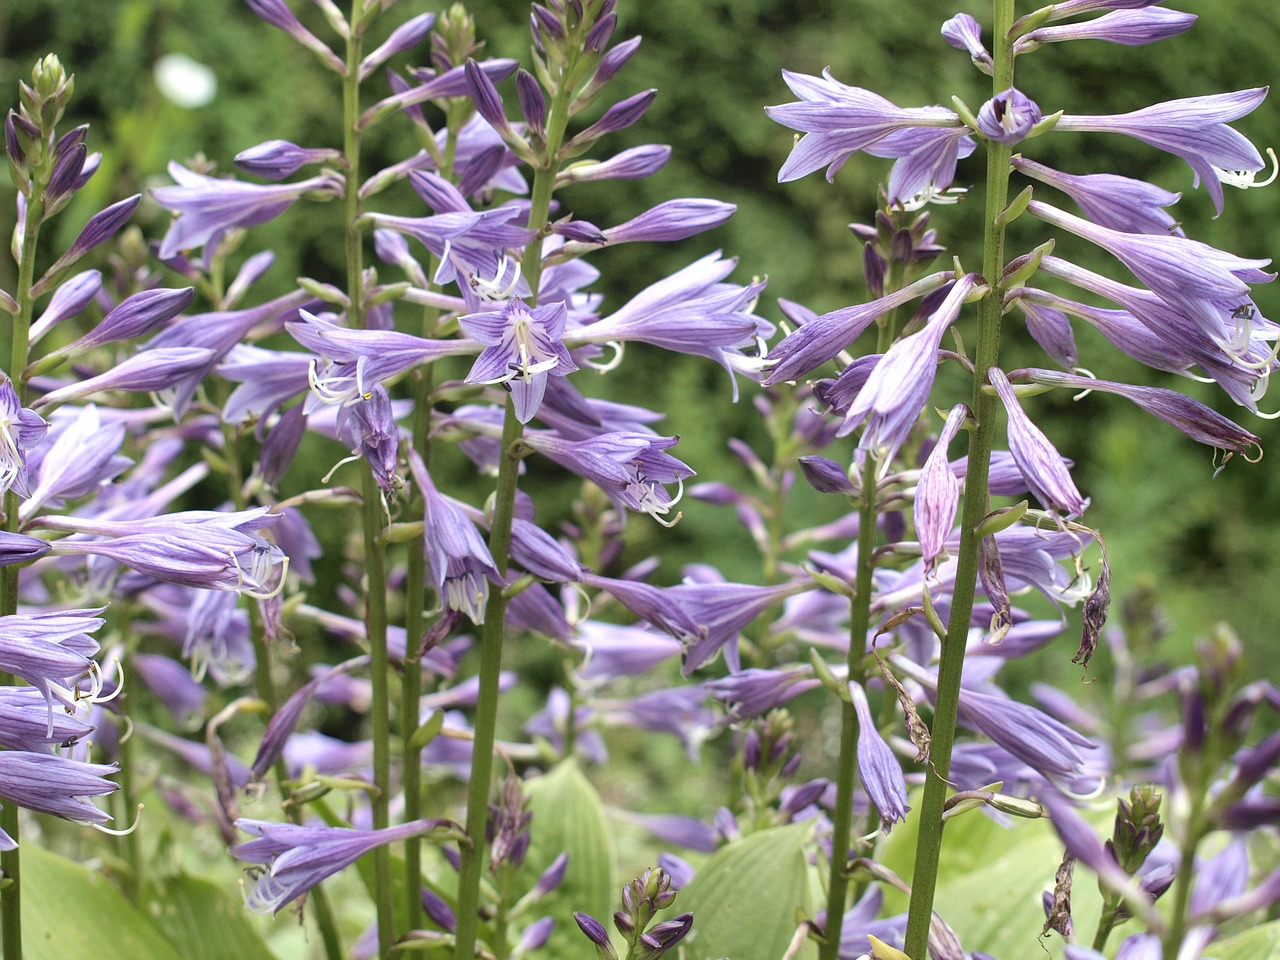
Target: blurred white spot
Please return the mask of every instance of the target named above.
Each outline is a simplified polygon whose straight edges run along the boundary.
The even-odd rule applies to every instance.
[[[157,87],[163,96],[179,107],[193,109],[205,106],[213,100],[217,91],[217,79],[212,69],[184,54],[172,52],[158,59],[154,68],[154,79]]]

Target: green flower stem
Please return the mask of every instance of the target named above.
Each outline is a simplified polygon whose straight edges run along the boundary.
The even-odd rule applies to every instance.
[[[477,933],[481,875],[485,857],[485,830],[488,813],[488,801],[493,772],[493,755],[507,599],[500,588],[489,591],[481,635],[479,681],[465,827],[470,844],[462,847],[458,893],[455,960],[474,960]],[[513,402],[508,395],[503,424],[502,453],[495,499],[495,511],[491,522],[489,548],[497,569],[505,576],[507,570],[519,464],[514,448],[522,433],[522,425],[515,415]]]
[[[387,591],[384,554],[381,539],[384,522],[381,491],[367,462],[361,482],[365,588],[365,629],[369,646],[372,693],[371,713],[374,789],[372,796],[372,823],[375,830],[390,826],[391,764]],[[343,203],[347,277],[348,321],[352,329],[365,326],[363,275],[363,235],[357,223],[361,210],[359,193],[360,177],[361,131],[359,125],[359,69],[363,54],[364,0],[353,0],[349,35],[346,39],[346,70],[343,79],[343,124],[345,172]],[[380,958],[388,960],[395,936],[392,885],[391,851],[387,845],[380,845],[373,850],[374,892]]]
[[[840,943],[840,926],[844,912],[848,889],[847,869],[853,806],[853,798],[857,769],[856,749],[859,730],[857,714],[850,699],[841,699],[841,733],[836,800],[833,814],[832,849],[828,887],[825,938],[819,949],[820,960],[837,960]],[[849,647],[847,656],[848,676],[851,683],[857,677],[859,664],[865,653],[867,632],[869,628],[877,513],[876,460],[868,454],[864,459],[861,477],[862,501],[859,520],[856,590],[851,601]]]
[[[1181,854],[1173,885],[1172,910],[1163,943],[1163,956],[1175,957],[1181,946],[1185,932],[1190,893],[1194,882],[1196,852],[1200,842],[1206,832],[1204,817],[1205,786],[1201,783],[1193,785],[1190,791],[1190,806],[1180,844]]]
[[[479,682],[465,828],[471,845],[462,847],[456,913],[455,960],[473,960],[475,955],[482,869],[485,861],[485,832],[492,775],[500,669],[508,599],[501,589],[490,589],[481,636]],[[542,230],[547,225],[558,162],[556,155],[567,128],[570,90],[557,89],[549,107],[546,164],[536,169],[531,194],[528,227],[537,233],[526,248],[520,267],[531,291],[530,300],[536,306],[542,266],[541,262]],[[497,569],[505,577],[508,566],[520,458],[515,449],[524,427],[516,418],[513,401],[508,394],[503,420],[502,453],[490,527],[489,549]]]
[[[404,797],[404,821],[409,822],[422,817],[421,772],[421,748],[412,742],[419,723],[422,672],[420,659],[416,654],[416,645],[425,628],[424,610],[427,597],[425,551],[425,499],[416,485],[407,512],[407,520],[423,523],[423,533],[409,542],[407,558],[405,628],[406,655],[402,666],[401,695],[402,740],[404,747],[402,782]],[[419,452],[425,465],[429,467],[430,451],[431,396],[434,383],[433,368],[428,364],[416,371],[413,386],[413,416],[411,430],[411,448]],[[421,877],[421,838],[415,836],[405,840],[406,912],[406,929],[417,929],[422,926]],[[434,327],[436,310],[428,310],[423,321],[423,335],[428,336]]]
[[[921,808],[905,949],[907,956],[919,960],[926,956],[943,832],[942,816],[955,733],[961,675],[980,562],[980,541],[975,528],[988,511],[988,474],[996,427],[996,398],[982,390],[988,369],[998,364],[1003,292],[998,283],[1004,264],[1005,229],[996,220],[1008,203],[1011,147],[988,141],[983,276],[992,287],[979,304],[972,408],[977,425],[970,437],[956,577],[947,634],[941,649],[933,722],[931,751]],[[1014,15],[1014,0],[994,0],[993,54],[995,65],[992,90],[997,94],[1013,86],[1012,42],[1009,35]]]
[[[25,405],[28,386],[21,375],[29,363],[29,336],[34,300],[30,292],[35,280],[35,259],[40,225],[44,215],[43,194],[48,170],[38,171],[34,179],[22,242],[16,298],[20,311],[14,315],[7,371],[11,377],[20,402]],[[19,848],[0,852],[0,869],[5,880],[0,888],[0,955],[5,960],[22,960],[20,856]],[[17,612],[19,564],[0,568],[0,615],[12,615]],[[15,803],[5,803],[0,810],[0,827],[17,843],[19,839],[19,810]],[[19,526],[19,497],[11,488],[4,495],[5,531],[17,533]],[[0,684],[12,686],[21,685],[20,679],[10,674],[0,674]]]

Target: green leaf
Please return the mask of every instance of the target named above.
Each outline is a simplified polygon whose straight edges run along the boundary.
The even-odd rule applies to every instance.
[[[1254,928],[1230,938],[1213,943],[1208,949],[1208,953],[1220,960],[1280,960],[1280,922],[1272,922]]]
[[[165,878],[160,884],[151,886],[147,894],[148,909],[157,927],[180,952],[185,960],[275,960],[275,956],[267,947],[250,922],[240,901],[228,896],[214,884],[206,880],[184,874]]]
[[[572,920],[574,910],[589,913],[607,926],[621,891],[614,877],[615,848],[600,797],[573,759],[563,761],[545,775],[527,783],[528,808],[532,813],[530,847],[526,856],[520,893],[530,888],[544,869],[562,852],[569,853],[565,879],[558,888],[537,902],[522,923],[550,913],[557,925],[543,953],[550,957],[574,957],[588,955],[591,948]]]
[[[810,878],[804,848],[812,833],[812,823],[800,823],[758,831],[728,845],[712,856],[678,897],[674,908],[694,913],[693,930],[684,953],[691,960],[727,957],[737,960],[783,957],[796,931],[798,913],[811,917]],[[804,959],[816,955],[815,944],[809,943],[796,956]]]
[[[155,928],[147,916],[130,902],[105,878],[72,861],[42,849],[32,842],[22,844],[22,912],[24,955],[28,960],[65,960],[69,957],[92,957],[96,960],[183,960],[181,956]]]

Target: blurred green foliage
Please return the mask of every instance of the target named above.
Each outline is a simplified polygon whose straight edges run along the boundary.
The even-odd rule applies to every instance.
[[[676,148],[668,169],[648,181],[574,187],[562,195],[578,216],[606,227],[663,200],[681,196],[712,196],[738,204],[738,216],[715,233],[672,247],[643,246],[606,251],[594,260],[608,278],[608,307],[717,246],[742,259],[737,279],[767,271],[771,282],[761,313],[778,320],[774,297],[787,297],[823,312],[866,297],[848,221],[869,219],[887,162],[857,156],[828,184],[818,174],[783,187],[775,173],[792,145],[791,133],[766,119],[762,107],[792,99],[778,71],[818,72],[827,65],[841,82],[872,88],[905,106],[944,102],[957,94],[975,109],[988,94],[986,79],[941,40],[937,27],[959,7],[984,20],[987,5],[978,1],[905,3],[870,0],[623,0],[619,36],[642,34],[645,42],[617,82],[618,96],[657,86],[660,96],[644,120],[608,141],[615,148],[659,140]],[[236,152],[268,138],[284,138],[311,146],[335,142],[338,99],[332,77],[306,52],[253,16],[239,0],[25,0],[0,4],[0,88],[12,91],[40,54],[56,51],[78,76],[74,119],[93,123],[92,147],[104,151],[103,168],[61,221],[62,243],[104,202],[164,181],[165,163],[201,152],[227,171]],[[1075,460],[1078,485],[1095,500],[1090,515],[1111,546],[1117,596],[1142,573],[1157,576],[1184,643],[1225,616],[1253,643],[1255,666],[1277,673],[1263,653],[1276,614],[1280,556],[1271,542],[1280,508],[1280,483],[1265,466],[1234,461],[1216,479],[1208,450],[1150,420],[1119,398],[1052,396],[1033,401],[1029,409],[1065,454]],[[1137,51],[1091,41],[1045,48],[1019,64],[1019,85],[1048,112],[1115,113],[1173,98],[1268,84],[1280,43],[1280,7],[1246,0],[1191,5],[1202,21],[1185,36]],[[676,361],[637,349],[617,375],[584,387],[670,411],[664,429],[682,435],[679,453],[706,478],[746,483],[746,473],[723,446],[728,436],[742,436],[764,449],[748,384],[742,402],[730,408],[725,373],[699,361]],[[1186,192],[1177,213],[1195,237],[1248,256],[1267,256],[1280,238],[1277,189],[1230,194],[1220,220],[1182,162],[1120,137],[1064,134],[1026,143],[1024,152],[1070,172],[1122,172]],[[341,274],[335,209],[301,205],[253,234],[252,243],[278,252],[271,282],[283,288],[298,272],[330,281]],[[756,575],[744,533],[723,509],[689,503],[684,523],[669,533],[641,520],[631,526],[637,553],[653,549],[717,564],[732,578]],[[1280,432],[1233,409],[1211,388],[1158,375],[1127,361],[1089,331],[1079,331],[1082,363],[1102,377],[1179,387],[1241,420],[1275,448]],[[220,89],[210,106],[191,112],[164,100],[151,78],[156,59],[177,51],[213,68]],[[528,35],[524,7],[494,0],[471,2],[490,54],[527,59]],[[980,197],[933,214],[942,242],[972,269],[978,262]],[[1236,125],[1261,146],[1280,143],[1280,120],[1270,102]],[[376,159],[391,163],[414,149],[399,124],[386,124],[371,146]],[[1012,315],[1005,358],[1009,367],[1044,362]],[[843,505],[801,490],[793,527],[837,513]],[[1123,275],[1082,243],[1060,238],[1059,253]],[[1029,220],[1015,225],[1012,250],[1043,240],[1045,232]],[[299,16],[322,37],[329,34],[312,4],[294,3]],[[151,204],[140,213],[143,229],[158,237],[164,213]],[[1280,316],[1280,297],[1265,287],[1258,298],[1264,313]],[[398,22],[425,7],[403,0],[388,19]],[[981,176],[978,159],[961,165],[960,182]],[[11,188],[0,199],[12,209]]]

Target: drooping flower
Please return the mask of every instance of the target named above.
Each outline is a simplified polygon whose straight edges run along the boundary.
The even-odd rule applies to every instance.
[[[1081,496],[1059,454],[1045,435],[1024,413],[1004,372],[994,367],[988,371],[988,379],[1008,412],[1009,448],[1031,491],[1046,509],[1064,512],[1069,518],[1082,515],[1089,501]]]
[[[553,303],[531,308],[519,299],[509,299],[500,311],[464,315],[457,320],[465,333],[484,347],[466,378],[469,383],[505,383],[511,392],[517,418],[522,423],[527,423],[536,415],[545,394],[548,375],[565,376],[578,369],[561,340],[567,319],[565,303]]]
[[[882,823],[887,825],[903,820],[908,810],[906,783],[899,763],[891,749],[879,733],[864,690],[860,684],[850,681],[848,688],[858,720],[857,753],[859,775],[864,789],[876,807]]]
[[[410,451],[409,460],[412,475],[425,500],[426,558],[436,589],[448,609],[464,612],[475,624],[483,623],[490,583],[499,584],[501,580],[489,550],[473,523],[457,505],[438,491],[416,451]]]
[[[939,436],[920,473],[913,505],[913,517],[926,571],[931,570],[943,552],[945,542],[951,533],[958,510],[960,485],[948,459],[948,447],[969,414],[968,407],[962,404],[953,407]]]
[[[1026,381],[1087,391],[1096,390],[1123,396],[1151,414],[1169,423],[1197,441],[1229,452],[1245,453],[1262,442],[1258,437],[1196,400],[1169,389],[1120,383],[1050,370],[1032,368],[1012,372],[1009,379]]]
[[[15,750],[0,751],[0,798],[32,810],[50,814],[75,822],[101,825],[112,818],[93,804],[90,798],[112,793],[120,787],[104,777],[117,771],[114,765],[87,763],[48,753],[37,753]],[[0,846],[11,850],[15,843],[0,830]]]

